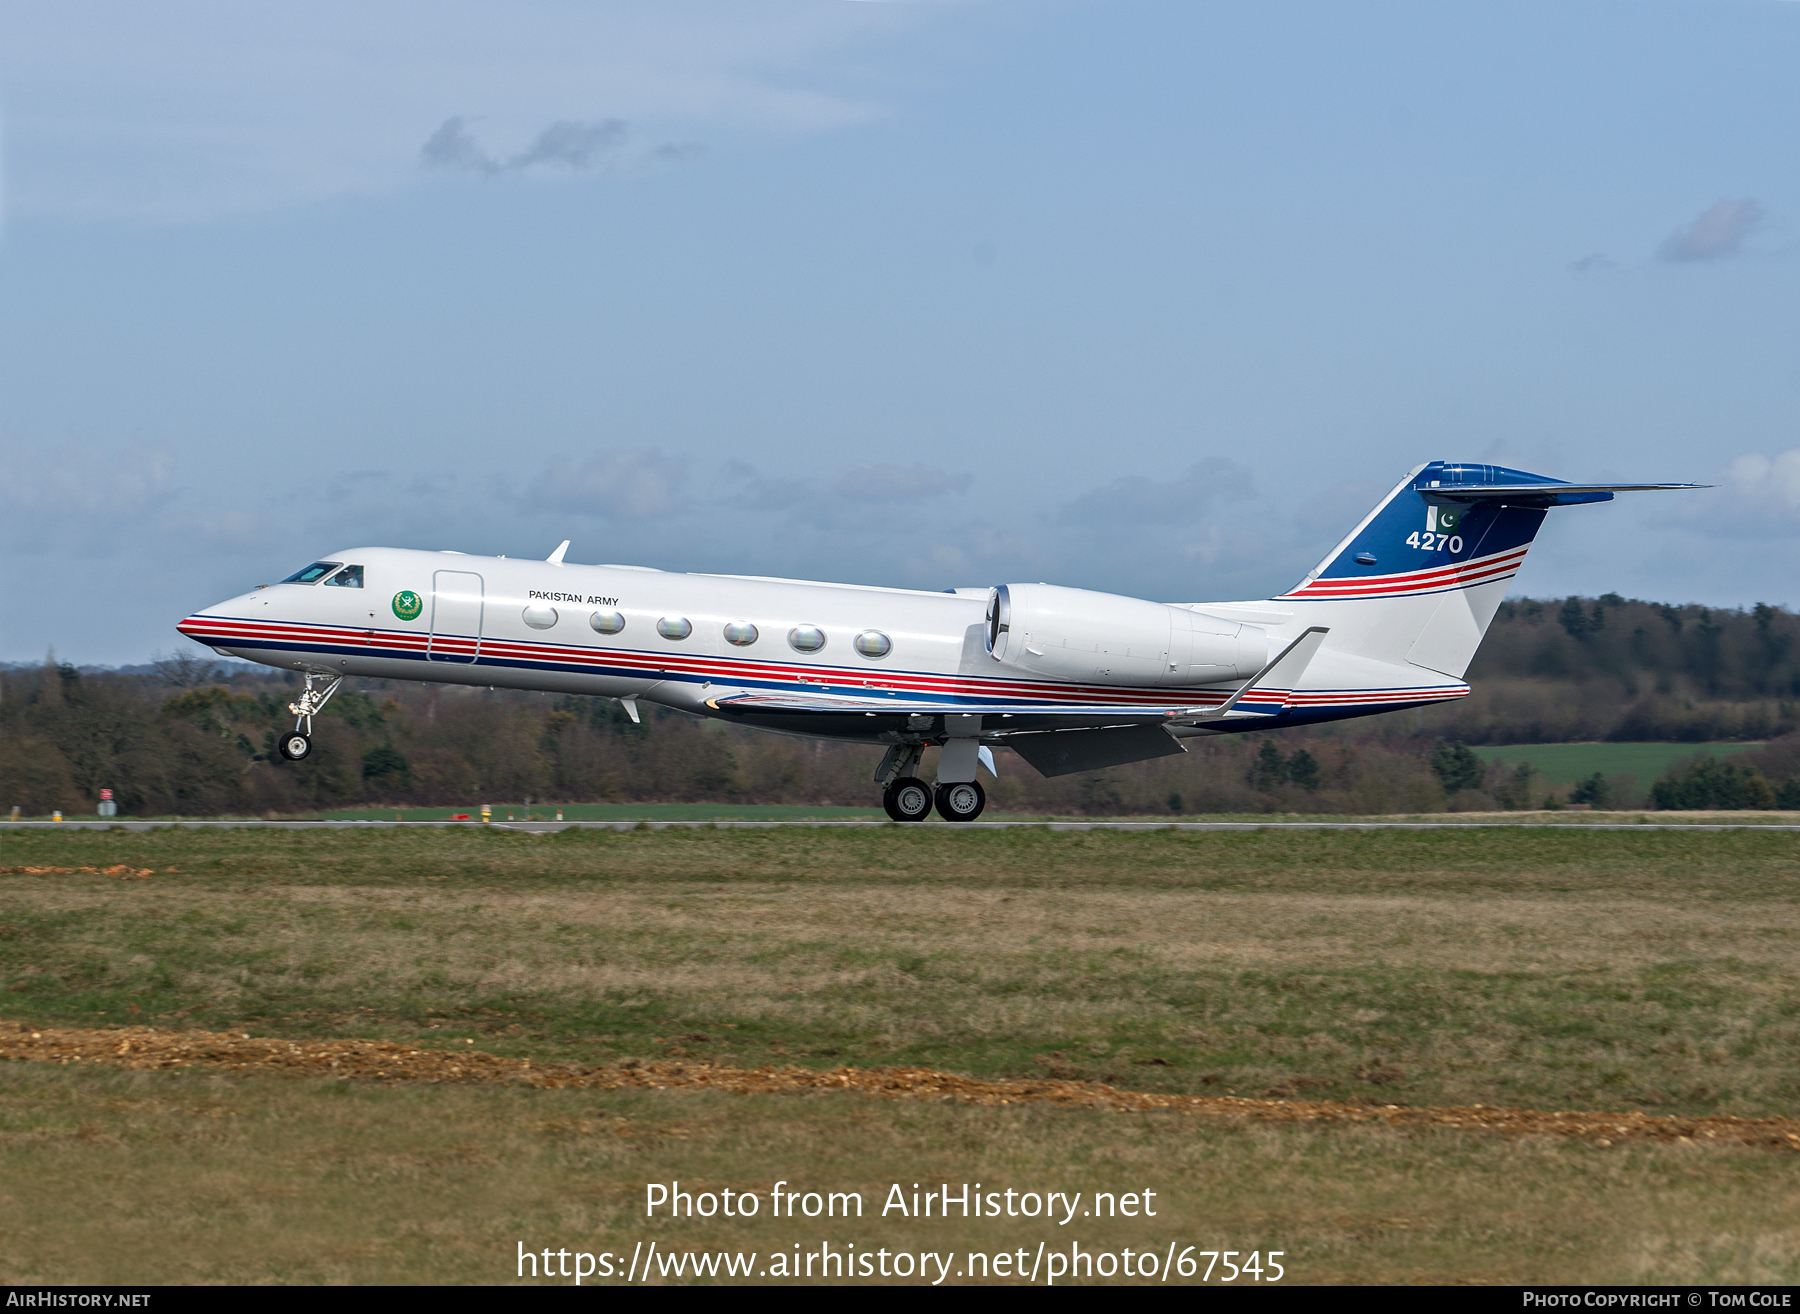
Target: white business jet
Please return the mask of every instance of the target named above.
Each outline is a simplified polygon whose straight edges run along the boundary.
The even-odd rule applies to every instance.
[[[1288,727],[1444,702],[1468,693],[1462,677],[1550,507],[1611,500],[1615,492],[1703,487],[1689,484],[1573,484],[1496,466],[1433,462],[1413,470],[1292,590],[1263,601],[1169,604],[1039,583],[932,592],[564,562],[565,542],[543,562],[391,548],[353,548],[180,621],[179,631],[223,654],[302,673],[306,681],[280,754],[297,762],[311,752],[312,719],[350,675],[615,697],[636,720],[641,700],[783,733],[887,746],[874,778],[893,819],[973,821],[986,805],[977,767],[994,772],[993,746],[1006,746],[1047,777],[1183,753],[1186,737]],[[920,776],[925,748],[940,745],[933,786]]]

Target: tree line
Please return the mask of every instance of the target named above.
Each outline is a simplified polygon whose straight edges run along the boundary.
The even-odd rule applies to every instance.
[[[1418,728],[1437,738],[1494,745],[1563,742],[1703,742],[1771,739],[1800,729],[1800,616],[1763,603],[1744,611],[1651,603],[1605,594],[1598,598],[1520,599],[1503,603],[1466,677],[1473,690],[1467,698],[1419,713]]]
[[[1048,780],[1003,751],[990,807],[1028,813],[1124,815],[1287,811],[1360,814],[1563,806],[1800,806],[1800,736],[1800,617],[1776,607],[1736,611],[1645,603],[1611,596],[1504,603],[1468,678],[1476,691],[1460,703],[1269,735],[1220,735],[1188,740],[1186,755]],[[638,725],[612,700],[370,680],[345,685],[319,718],[314,753],[303,763],[281,761],[273,746],[299,688],[298,675],[186,654],[118,672],[54,662],[0,671],[0,808],[91,814],[101,789],[111,789],[124,815],[283,815],[356,804],[477,806],[484,802],[716,802],[872,805],[878,748],[781,737],[647,706]],[[1734,738],[1776,741],[1712,767],[1684,766],[1665,782],[1600,777],[1571,787],[1551,785],[1525,766],[1485,765],[1466,745],[1606,740],[1699,742]]]

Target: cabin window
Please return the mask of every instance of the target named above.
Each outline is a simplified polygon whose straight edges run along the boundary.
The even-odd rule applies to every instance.
[[[891,641],[887,635],[878,631],[869,630],[859,634],[854,641],[855,651],[868,658],[878,658],[886,656],[891,650]]]
[[[327,587],[363,588],[364,584],[364,567],[360,565],[348,565],[325,581]]]
[[[590,626],[598,633],[610,635],[622,632],[626,623],[622,613],[615,611],[597,611],[590,616]]]
[[[808,653],[820,651],[826,646],[826,637],[823,631],[815,626],[799,626],[789,631],[788,640],[791,646],[798,651]]]
[[[554,626],[559,618],[557,610],[551,607],[536,606],[524,608],[523,619],[529,627],[540,630],[548,629]]]
[[[657,631],[662,637],[672,640],[681,640],[687,638],[692,632],[691,622],[683,617],[662,617],[657,623]]]
[[[280,582],[287,583],[314,584],[325,575],[338,568],[343,563],[327,562],[315,562]]]
[[[748,622],[730,622],[724,628],[724,636],[733,646],[749,646],[757,641],[759,634],[757,626]]]

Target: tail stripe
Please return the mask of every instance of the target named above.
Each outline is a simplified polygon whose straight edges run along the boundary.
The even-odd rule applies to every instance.
[[[1317,578],[1279,597],[1284,599],[1311,598],[1396,597],[1460,589],[1501,578],[1515,572],[1529,551],[1527,545],[1486,557],[1424,570],[1356,578]]]

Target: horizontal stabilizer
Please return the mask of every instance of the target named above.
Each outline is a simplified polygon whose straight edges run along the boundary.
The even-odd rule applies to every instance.
[[[1691,483],[1661,483],[1639,484],[1610,483],[1576,484],[1556,482],[1545,484],[1455,484],[1428,485],[1420,491],[1458,500],[1540,500],[1555,504],[1568,504],[1576,500],[1593,500],[1588,495],[1624,492],[1702,489],[1711,486]]]

